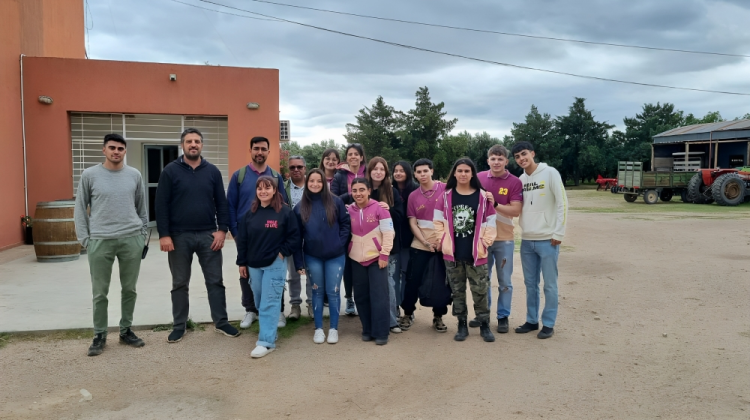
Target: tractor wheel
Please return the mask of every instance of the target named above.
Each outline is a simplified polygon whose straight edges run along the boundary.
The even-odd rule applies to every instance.
[[[707,197],[704,193],[711,186],[705,186],[703,182],[702,175],[699,171],[693,176],[689,182],[687,187],[688,195],[688,199],[692,202],[696,204],[709,204],[713,202],[713,198]]]
[[[659,196],[659,199],[662,201],[667,202],[671,200],[673,196],[673,191],[670,189],[664,189]]]
[[[739,175],[732,173],[728,173],[717,178],[712,185],[712,192],[714,200],[720,205],[725,206],[735,206],[743,202],[746,194],[745,182]]]
[[[688,194],[686,189],[682,189],[681,192],[681,201],[684,203],[692,203],[688,198]]]
[[[656,204],[659,198],[659,195],[656,190],[649,190],[644,193],[643,198],[644,202],[648,204]]]
[[[630,203],[635,202],[638,196],[639,195],[635,194],[626,193],[624,196],[625,201],[630,202]]]

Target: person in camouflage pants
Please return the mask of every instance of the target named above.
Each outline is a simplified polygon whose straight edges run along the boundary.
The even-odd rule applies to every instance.
[[[466,281],[468,281],[474,304],[474,309],[475,315],[478,321],[489,321],[490,312],[489,311],[487,290],[489,286],[488,266],[486,264],[475,267],[471,263],[461,262],[446,262],[446,266],[447,274],[453,294],[453,301],[452,314],[459,319],[467,319],[468,313],[466,286]]]
[[[490,192],[484,191],[477,177],[476,166],[469,158],[460,158],[454,165],[446,184],[446,190],[435,206],[433,222],[439,238],[447,275],[453,294],[453,314],[458,320],[458,328],[453,340],[464,341],[469,335],[467,323],[468,312],[466,294],[466,282],[468,281],[473,299],[476,318],[480,323],[480,335],[485,342],[494,342],[495,338],[489,327],[489,317],[488,294],[490,280],[488,272],[488,247],[493,243],[496,233],[496,214],[493,207],[494,197]]]

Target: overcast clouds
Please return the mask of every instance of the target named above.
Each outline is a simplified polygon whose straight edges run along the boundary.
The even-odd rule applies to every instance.
[[[206,61],[227,66],[276,68],[280,70],[280,119],[291,119],[292,139],[304,143],[332,138],[343,144],[346,123],[353,122],[356,112],[382,95],[388,104],[405,111],[413,107],[415,90],[421,86],[429,86],[433,100],[445,102],[448,116],[459,120],[456,130],[486,131],[497,137],[508,134],[513,122],[521,122],[532,104],[553,116],[566,113],[575,96],[584,97],[597,118],[622,127],[622,118],[639,112],[644,102],[673,102],[678,108],[701,116],[717,109],[727,119],[750,113],[750,97],[682,91],[617,84],[509,68],[393,47],[284,23],[244,18],[203,10],[168,0],[90,0],[88,57],[98,59],[202,64]],[[529,0],[460,2],[445,0],[316,1],[277,0],[286,3],[386,17],[509,32],[607,42],[732,53],[750,55],[750,1],[742,0],[621,0],[599,1]],[[648,83],[750,93],[750,58],[709,56],[564,43],[433,28],[336,15],[241,0],[211,0],[220,3],[309,24],[415,46],[525,66]],[[196,6],[244,14],[193,0],[179,0]]]

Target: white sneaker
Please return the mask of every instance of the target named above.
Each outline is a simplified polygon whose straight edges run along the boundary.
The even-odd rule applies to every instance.
[[[330,344],[334,344],[338,342],[338,334],[337,329],[329,329],[329,332],[327,342]]]
[[[398,326],[393,326],[395,327],[391,327],[390,330],[391,333],[402,333],[402,329]]]
[[[272,348],[268,348],[263,346],[257,346],[251,353],[251,357],[254,358],[259,358],[263,357],[276,349]]]
[[[257,315],[253,312],[246,312],[246,313],[243,319],[240,324],[240,328],[245,329],[249,328],[252,323],[257,319]]]
[[[280,312],[279,319],[277,326],[278,328],[282,328],[286,326],[287,321],[285,316],[284,316],[283,312]]]
[[[313,339],[314,343],[319,344],[323,343],[325,340],[325,334],[322,328],[320,329],[316,329],[314,333],[314,337]]]

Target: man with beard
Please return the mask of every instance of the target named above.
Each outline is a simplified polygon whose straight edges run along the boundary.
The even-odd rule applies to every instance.
[[[289,204],[289,199],[283,186],[284,181],[281,175],[266,164],[270,149],[270,143],[267,138],[258,136],[250,139],[251,162],[233,174],[227,189],[227,197],[229,213],[229,229],[236,240],[238,232],[238,223],[250,208],[256,196],[256,183],[258,178],[263,175],[270,176],[277,180],[277,187],[285,202]],[[244,318],[240,324],[241,329],[248,328],[258,317],[258,311],[256,307],[253,293],[249,283],[249,278],[239,278],[242,292],[242,304],[246,311]],[[282,308],[279,319],[279,327],[285,326],[286,322],[283,313],[283,295],[282,297]]]
[[[212,318],[215,324],[215,331],[231,337],[240,336],[238,330],[229,324],[227,317],[225,291],[222,273],[222,250],[229,223],[227,204],[221,172],[213,165],[201,157],[203,137],[200,131],[194,128],[188,128],[180,135],[184,155],[167,165],[160,176],[156,197],[156,216],[161,250],[167,253],[173,284],[171,293],[174,324],[167,341],[174,344],[183,338],[189,313],[189,287],[193,254],[197,254],[204,276]]]

